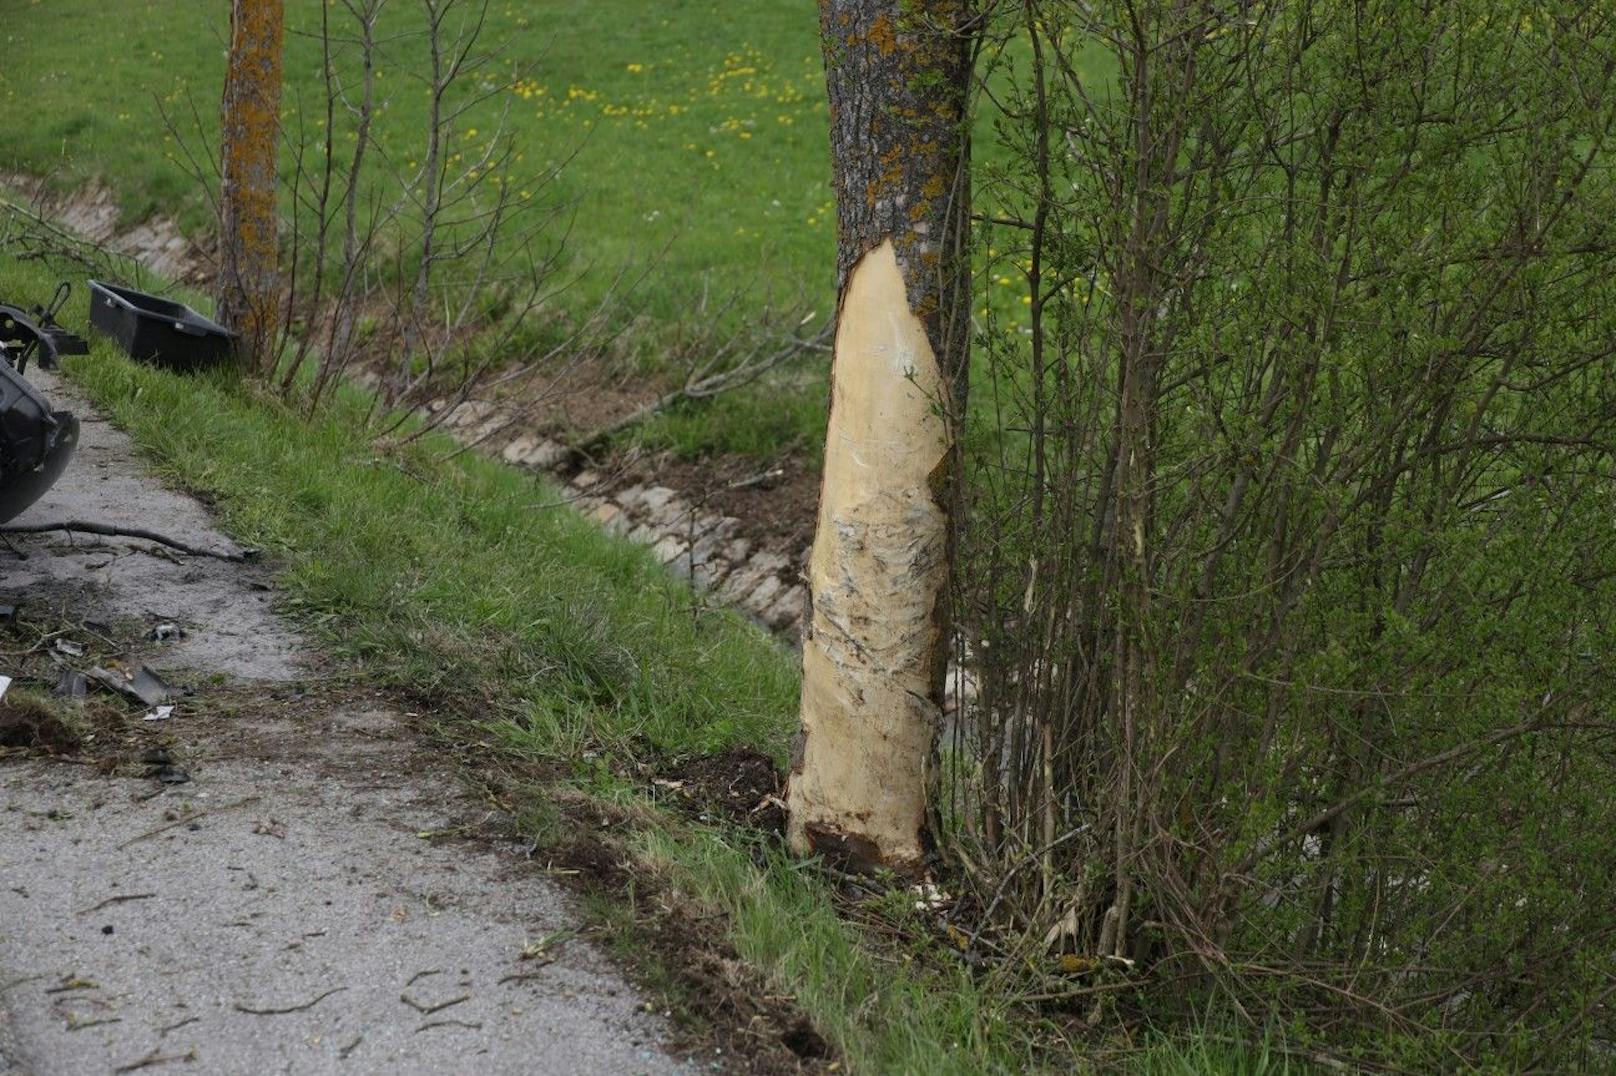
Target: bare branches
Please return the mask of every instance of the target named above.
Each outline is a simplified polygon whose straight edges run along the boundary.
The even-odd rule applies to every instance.
[[[982,73],[1014,161],[979,217],[987,248],[979,336],[986,418],[962,459],[968,512],[954,610],[959,628],[952,841],[977,907],[994,909],[1000,927],[1086,955],[1195,961],[1236,1001],[1327,997],[1329,1018],[1464,1030],[1470,1059],[1521,1011],[1498,968],[1523,961],[1563,1016],[1606,987],[1558,959],[1556,937],[1599,936],[1601,918],[1580,904],[1587,874],[1611,869],[1610,855],[1566,832],[1566,795],[1606,826],[1612,726],[1597,719],[1616,703],[1607,584],[1616,568],[1608,489],[1616,464],[1616,280],[1600,251],[1616,193],[1590,178],[1616,127],[1610,30],[1571,20],[1530,35],[1427,11],[1415,46],[1401,9],[1025,0],[998,8],[998,39],[1016,42],[1017,66]],[[1117,75],[1093,78],[1081,40],[1108,53]],[[1079,833],[1048,853],[1050,833]]]

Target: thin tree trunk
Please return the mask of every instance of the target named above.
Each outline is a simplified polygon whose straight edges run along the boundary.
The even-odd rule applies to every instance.
[[[276,190],[284,24],[282,0],[232,0],[229,60],[221,106],[220,253],[217,312],[221,323],[241,334],[240,351],[247,362],[258,363],[267,356],[278,313],[279,298]]]
[[[954,426],[965,396],[969,317],[967,239],[969,199],[966,111],[971,0],[822,0],[820,10],[831,114],[833,164],[839,205],[838,311],[824,477],[809,576],[811,610],[805,634],[801,733],[788,791],[790,845],[801,854],[824,852],[859,870],[887,866],[912,875],[923,873],[930,844],[928,812],[946,669],[945,593],[951,552],[949,475]]]

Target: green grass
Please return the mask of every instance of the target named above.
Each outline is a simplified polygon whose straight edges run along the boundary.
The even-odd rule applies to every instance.
[[[531,193],[575,206],[568,270],[585,276],[561,301],[583,307],[597,301],[624,267],[656,265],[641,291],[650,314],[676,320],[705,284],[715,296],[744,286],[751,294],[745,312],[768,300],[830,308],[834,238],[822,70],[813,5],[772,0],[648,4],[641,0],[593,0],[588,4],[495,0],[482,40],[506,45],[492,76],[504,89],[460,122],[453,148],[470,159],[493,131],[503,110],[522,156],[510,181],[567,160],[552,191]],[[187,177],[161,118],[162,107],[190,122],[189,101],[195,101],[209,140],[214,140],[229,7],[210,0],[154,0],[110,9],[96,0],[53,0],[8,13],[5,31],[13,51],[29,60],[0,69],[0,102],[27,119],[0,130],[0,166],[51,177],[64,188],[98,177],[113,186],[130,221],[160,210],[194,228],[207,225],[206,202]],[[379,35],[395,37],[379,67],[378,92],[388,103],[376,122],[377,146],[401,168],[416,163],[427,118],[425,88],[411,76],[425,61],[419,4],[395,3],[385,8]],[[290,130],[319,134],[318,0],[288,0],[284,124]]]
[[[644,447],[671,451],[681,458],[691,459],[714,455],[740,457],[767,462],[788,453],[798,454],[817,467],[822,460],[828,389],[823,370],[813,370],[807,377],[765,382],[705,400],[675,406],[653,418],[631,435]]]

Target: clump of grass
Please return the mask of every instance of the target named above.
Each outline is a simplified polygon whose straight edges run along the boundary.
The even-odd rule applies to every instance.
[[[77,751],[82,745],[85,731],[79,718],[72,707],[41,693],[19,688],[7,692],[0,702],[0,758],[9,752],[59,754],[68,754]]]

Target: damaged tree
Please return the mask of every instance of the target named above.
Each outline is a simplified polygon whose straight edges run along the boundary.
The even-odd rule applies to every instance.
[[[233,0],[231,7],[231,45],[221,105],[220,237],[217,312],[220,323],[240,334],[243,359],[258,365],[267,354],[279,307],[277,215],[277,163],[284,27],[283,0]]]
[[[805,637],[800,741],[788,789],[789,841],[799,854],[823,852],[861,870],[883,867],[921,874],[930,842],[927,821],[946,665],[944,596],[949,562],[949,477],[954,421],[964,402],[968,343],[968,140],[966,122],[972,0],[822,0],[821,13],[839,213],[838,305],[828,434],[818,522],[809,569],[810,610]]]

